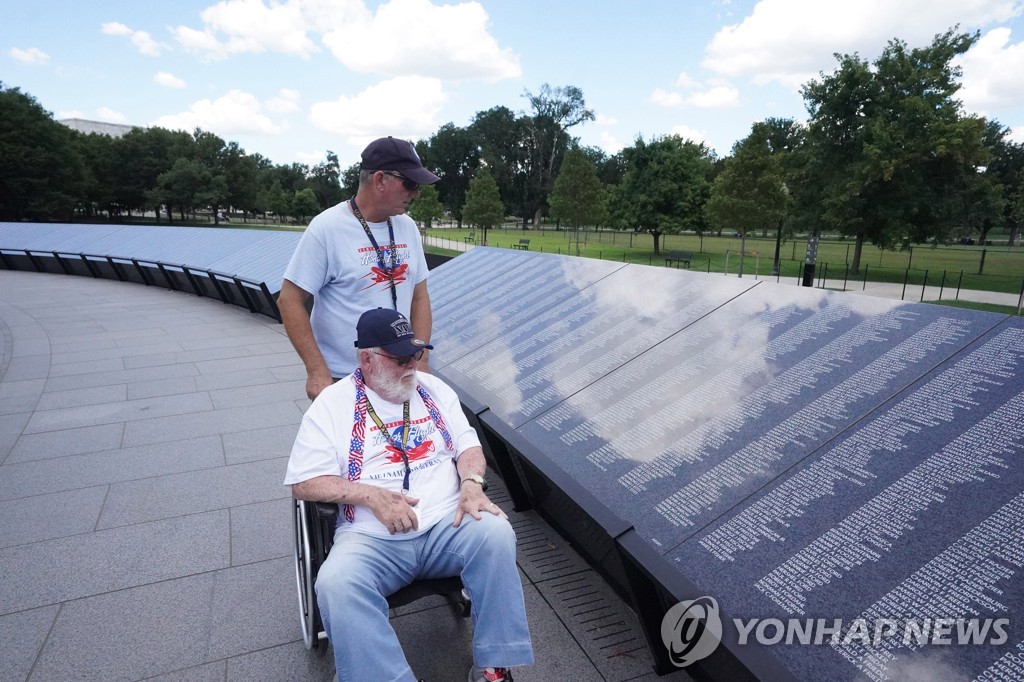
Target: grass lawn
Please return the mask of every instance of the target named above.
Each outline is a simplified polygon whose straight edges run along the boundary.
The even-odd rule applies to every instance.
[[[848,277],[851,282],[865,281],[901,283],[971,289],[1018,293],[1024,284],[1024,246],[913,246],[906,250],[887,251],[871,245],[864,245],[859,273],[848,273],[848,264],[853,262],[854,242],[837,240],[821,240],[816,261],[816,276],[837,279]],[[662,266],[669,251],[679,250],[692,252],[691,269],[712,272],[738,273],[741,263],[745,274],[768,277],[772,274],[775,251],[775,238],[747,238],[744,245],[739,238],[729,236],[663,235],[659,256],[654,254],[652,236],[621,231],[580,231],[546,229],[525,231],[509,227],[488,231],[488,246],[509,249],[522,238],[530,239],[529,250],[542,252]],[[806,237],[782,243],[780,250],[780,276],[797,278],[801,274],[806,246]],[[471,231],[479,244],[483,235],[479,230],[443,228],[432,228],[428,235],[460,245]]]

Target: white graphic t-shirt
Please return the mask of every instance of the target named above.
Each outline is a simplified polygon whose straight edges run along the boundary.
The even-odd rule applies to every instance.
[[[390,280],[385,270],[394,267],[398,311],[410,318],[413,288],[429,276],[417,228],[408,215],[392,216],[397,257],[391,254],[387,222],[367,223],[385,259],[386,269],[380,267],[377,252],[346,201],[326,210],[313,219],[304,233],[286,269],[284,277],[315,297],[311,323],[315,339],[333,376],[342,377],[354,371],[357,364],[354,345],[358,317],[367,310],[378,307],[393,308]]]
[[[460,479],[455,464],[458,454],[480,445],[477,434],[467,421],[455,391],[430,374],[417,373],[419,384],[433,401],[452,440],[452,449],[447,447],[437,420],[433,419],[419,394],[415,394],[410,401],[410,425],[406,448],[410,469],[410,495],[420,499],[415,508],[420,519],[418,531],[392,536],[367,507],[355,506],[353,522],[346,521],[343,514],[339,520],[339,531],[356,531],[380,537],[409,538],[424,532],[452,511],[458,503]],[[346,478],[349,469],[356,391],[353,379],[349,376],[325,389],[305,414],[292,450],[284,483],[290,485],[322,475],[333,475]],[[404,426],[403,405],[389,403],[367,387],[367,397],[374,410],[390,433],[390,438],[381,432],[372,419],[367,417],[364,423],[363,459],[359,481],[401,493],[405,466],[401,453],[395,442],[401,442]]]

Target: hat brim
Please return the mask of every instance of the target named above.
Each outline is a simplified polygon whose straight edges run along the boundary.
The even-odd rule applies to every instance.
[[[438,182],[440,178],[425,168],[421,167],[404,169],[399,170],[404,176],[421,185],[429,185]]]
[[[404,339],[390,344],[380,346],[381,349],[386,351],[392,355],[400,357],[407,356],[411,356],[422,350],[426,349],[431,350],[433,346],[418,339]]]

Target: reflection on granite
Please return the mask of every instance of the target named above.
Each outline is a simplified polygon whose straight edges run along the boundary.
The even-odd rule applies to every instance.
[[[438,290],[454,294],[435,315],[435,365],[443,376],[511,429],[534,457],[573,480],[634,531],[685,580],[717,599],[732,618],[952,617],[1020,612],[1024,590],[1024,466],[1024,322],[1000,315],[675,270],[533,254],[508,256],[490,249],[438,279]],[[996,646],[902,649],[883,643],[768,647],[769,651],[800,679],[897,678],[913,668],[970,677],[1015,664]],[[1024,641],[1024,632],[1010,622],[1008,646]]]

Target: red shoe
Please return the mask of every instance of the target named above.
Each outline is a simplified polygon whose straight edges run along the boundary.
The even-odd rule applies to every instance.
[[[480,668],[473,666],[469,670],[468,682],[514,682],[510,670],[503,668],[494,668],[490,667]]]

